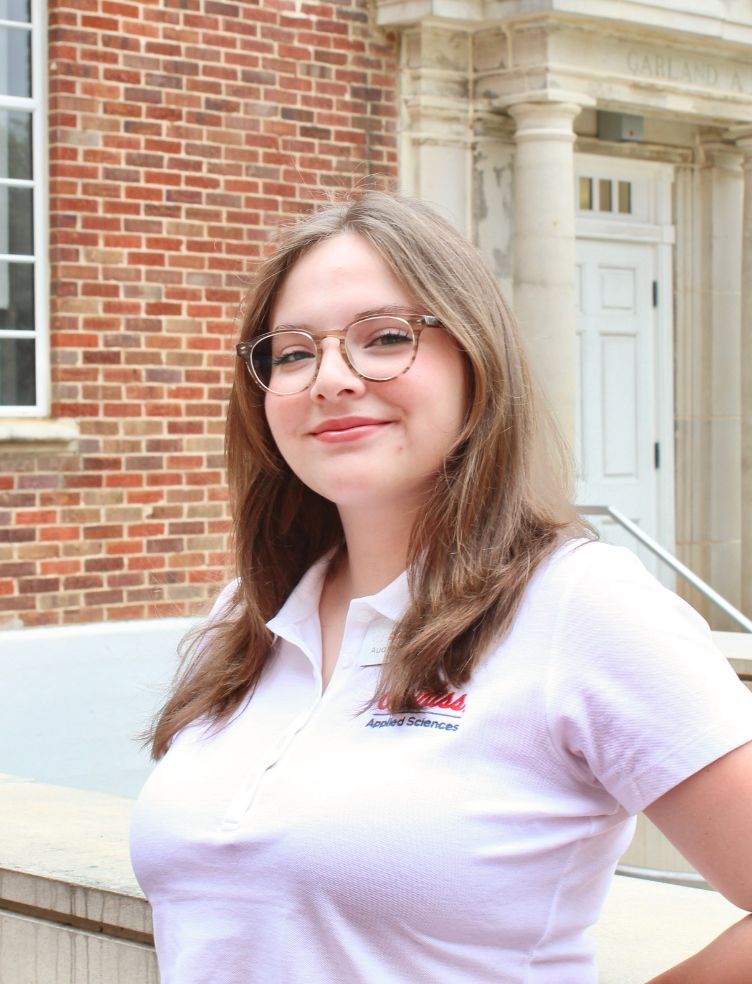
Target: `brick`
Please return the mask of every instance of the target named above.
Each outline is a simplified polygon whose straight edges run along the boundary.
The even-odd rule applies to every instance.
[[[152,570],[161,568],[165,566],[167,562],[166,557],[162,556],[135,556],[128,559],[128,568],[132,570]]]
[[[51,611],[49,612],[25,612],[23,616],[23,621],[25,626],[43,626],[60,624],[60,612]]]
[[[59,590],[60,586],[60,578],[23,578],[18,580],[18,589],[21,594],[37,594],[54,592]]]
[[[109,588],[130,587],[139,586],[144,583],[144,574],[139,572],[129,572],[112,575],[107,578],[107,585]]]
[[[58,513],[54,510],[33,510],[29,511],[23,510],[18,510],[15,515],[15,523],[22,526],[48,524],[56,522]]]
[[[80,560],[73,558],[69,559],[58,559],[43,561],[39,563],[39,572],[42,576],[47,575],[64,575],[79,572],[81,568]]]
[[[146,608],[143,604],[128,604],[124,605],[107,606],[105,610],[107,620],[119,620],[142,619],[147,617]]]
[[[84,527],[83,532],[84,539],[116,539],[123,536],[123,528],[121,525],[111,524],[109,525],[100,525]]]
[[[15,611],[22,611],[29,608],[29,600],[25,597],[12,596],[10,597],[0,597],[0,612]]]
[[[32,492],[27,493],[23,492],[0,492],[0,507],[7,508],[26,508],[34,506],[37,501],[37,496]],[[180,450],[180,445],[170,450]]]
[[[100,607],[104,605],[115,604],[123,601],[123,593],[119,590],[103,590],[87,592],[84,596],[84,605]]]
[[[31,528],[27,529],[11,528],[0,529],[0,543],[18,543],[31,541],[37,539],[36,529]]]
[[[84,570],[94,572],[110,572],[122,570],[125,562],[122,556],[106,556],[104,557],[97,557],[87,558],[84,564]]]
[[[0,561],[0,572],[4,577],[11,578],[30,576],[34,574],[36,569],[36,564],[29,562],[4,562]]]
[[[80,590],[85,589],[100,588],[104,586],[104,581],[101,575],[93,574],[84,574],[67,577],[63,579],[63,586],[64,590]]]

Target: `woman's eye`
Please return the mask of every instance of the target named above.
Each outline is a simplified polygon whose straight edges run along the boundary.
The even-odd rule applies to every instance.
[[[314,357],[313,353],[304,349],[298,349],[294,350],[290,350],[274,355],[272,359],[272,367],[282,367],[292,365],[298,362],[310,359]]]
[[[407,332],[397,329],[390,329],[380,333],[368,341],[366,347],[384,347],[408,343],[412,341],[411,337]]]

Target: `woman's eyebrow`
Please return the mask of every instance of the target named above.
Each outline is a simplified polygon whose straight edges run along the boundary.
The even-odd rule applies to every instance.
[[[392,304],[366,309],[356,313],[349,323],[350,324],[362,319],[369,317],[392,315],[397,316],[414,313],[414,309],[408,305],[402,304]],[[303,330],[315,335],[320,333],[313,330],[307,322],[297,324],[289,323],[280,323],[272,328],[270,332],[276,332],[286,330]]]
[[[351,320],[355,321],[368,317],[383,315],[399,315],[413,312],[413,308],[407,305],[401,304],[387,305],[369,309],[360,312]]]

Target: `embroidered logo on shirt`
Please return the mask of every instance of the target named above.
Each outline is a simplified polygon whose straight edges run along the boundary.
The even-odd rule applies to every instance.
[[[422,710],[413,713],[395,714],[389,711],[387,698],[382,698],[372,716],[365,726],[373,728],[394,727],[414,727],[456,732],[466,708],[466,692],[458,695],[453,692],[440,695],[423,690],[416,699]]]

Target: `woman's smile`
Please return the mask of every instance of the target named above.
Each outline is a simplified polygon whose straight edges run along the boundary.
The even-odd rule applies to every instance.
[[[356,416],[346,416],[326,420],[315,428],[310,434],[322,443],[337,444],[355,441],[381,432],[386,428],[392,425],[395,421],[390,420]]]

